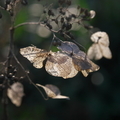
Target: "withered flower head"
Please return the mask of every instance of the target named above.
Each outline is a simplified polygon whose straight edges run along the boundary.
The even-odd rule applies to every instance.
[[[112,54],[109,48],[109,38],[107,34],[108,33],[103,32],[99,32],[101,31],[97,32],[91,35],[91,39],[94,43],[92,45],[88,50],[87,54],[90,59],[93,59],[98,60],[102,58],[103,57],[108,58],[106,59],[111,59],[112,58]]]

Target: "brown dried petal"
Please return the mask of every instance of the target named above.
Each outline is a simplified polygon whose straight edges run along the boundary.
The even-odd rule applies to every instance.
[[[37,68],[42,68],[43,66],[43,61],[47,58],[48,52],[45,51],[45,50],[37,48],[34,46],[30,46],[28,47],[22,48],[20,49],[20,53],[32,63],[33,63],[33,66]]]
[[[24,96],[24,92],[23,85],[21,83],[17,82],[15,83],[12,85],[11,84],[11,88],[8,88],[7,93],[8,97],[10,98],[11,102],[17,106],[20,106],[22,101],[22,97]]]
[[[39,84],[36,84],[37,86],[42,87],[45,91],[48,97],[50,97],[54,99],[69,99],[69,97],[61,95],[60,94],[60,89],[59,91],[58,87],[54,86],[56,85],[48,84],[44,86]]]
[[[74,67],[72,60],[72,58],[67,55],[63,53],[57,52],[58,53],[53,53],[49,56],[45,66],[46,71],[50,74],[54,76],[61,77],[65,78],[63,79],[70,78],[71,78],[75,76],[78,72]]]

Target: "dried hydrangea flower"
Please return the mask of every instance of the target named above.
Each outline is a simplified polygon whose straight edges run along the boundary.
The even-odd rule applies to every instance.
[[[98,60],[102,58],[103,57],[108,58],[106,59],[111,59],[112,58],[112,54],[109,48],[109,38],[106,32],[97,32],[93,34],[92,33],[91,40],[95,43],[93,43],[88,50],[87,55],[89,59],[93,59]]]

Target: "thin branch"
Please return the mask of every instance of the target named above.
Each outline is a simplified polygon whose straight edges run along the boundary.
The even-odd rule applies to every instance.
[[[53,37],[49,47],[49,51],[50,51],[52,44],[55,38],[56,37],[54,33],[53,32]]]
[[[25,22],[20,24],[19,24],[14,27],[14,29],[15,29],[22,26],[27,25],[39,25],[44,27],[48,29],[52,32],[53,32],[57,33],[59,30],[58,31],[51,29],[50,29],[44,24],[40,22]]]
[[[9,81],[7,77],[6,77],[5,78],[3,82],[3,83],[5,87],[3,91],[3,109],[4,109],[3,113],[4,111],[3,116],[3,120],[8,120],[7,109],[7,103],[8,105],[7,100],[8,100],[7,96],[7,92]],[[13,38],[14,30],[12,26],[10,29],[10,33],[9,46],[9,51],[7,59],[7,63],[5,72],[6,76],[10,75],[9,74],[9,70],[7,69],[9,68],[12,56],[12,52],[10,51],[13,51]]]
[[[8,120],[7,105],[7,99],[8,101],[7,94],[7,90],[6,87],[3,91],[3,99],[2,97],[3,101],[3,116],[2,120]]]
[[[27,25],[39,25],[41,23],[39,22],[26,22],[19,24],[14,27],[14,29],[15,29],[22,26]]]

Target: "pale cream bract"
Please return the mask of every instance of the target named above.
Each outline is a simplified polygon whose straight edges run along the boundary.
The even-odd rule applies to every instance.
[[[111,59],[112,58],[112,54],[109,48],[109,38],[107,34],[108,33],[102,32],[97,32],[91,35],[91,40],[95,43],[92,44],[88,50],[87,55],[89,59],[93,59],[98,60],[102,58],[103,57],[108,58],[106,59]]]

